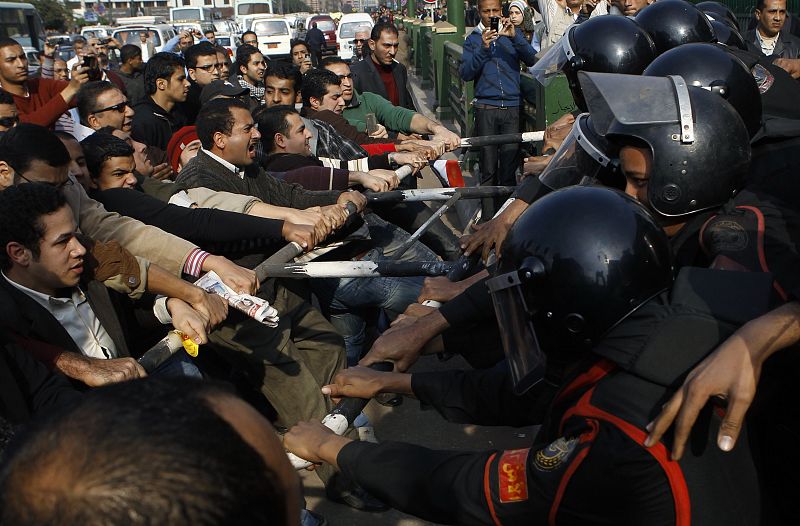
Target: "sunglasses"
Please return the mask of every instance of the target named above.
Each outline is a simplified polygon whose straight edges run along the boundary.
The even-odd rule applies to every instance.
[[[195,66],[196,69],[200,69],[209,72],[216,69],[217,70],[221,70],[223,66],[223,64],[219,63],[213,63],[215,64],[210,64],[202,66]]]
[[[344,75],[337,75],[337,76],[340,80],[345,79],[353,79],[353,75],[351,72],[350,74]]]
[[[10,128],[16,125],[19,121],[19,116],[9,116],[11,117],[6,117],[0,118],[0,126],[7,128]]]
[[[126,108],[128,105],[128,100],[102,109],[97,110],[91,113],[95,114],[113,110],[120,113],[124,113]]]

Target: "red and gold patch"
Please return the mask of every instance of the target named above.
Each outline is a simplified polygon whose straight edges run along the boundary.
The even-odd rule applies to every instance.
[[[498,472],[499,494],[501,503],[509,503],[513,502],[524,501],[528,499],[528,492],[526,474],[526,466],[529,449],[518,449],[504,452],[498,463]]]

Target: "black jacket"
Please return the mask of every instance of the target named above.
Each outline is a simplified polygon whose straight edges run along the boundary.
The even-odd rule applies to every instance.
[[[380,95],[388,100],[389,98],[386,88],[378,72],[376,63],[370,58],[368,58],[351,65],[351,71],[354,77],[354,88],[358,93],[371,92]],[[399,105],[410,110],[416,111],[413,100],[408,88],[409,83],[407,71],[405,66],[394,60],[391,66],[399,97]]]
[[[59,373],[49,371],[42,363],[33,358],[26,348],[3,338],[0,344],[0,417],[14,424],[24,423],[34,415],[41,411],[57,409],[80,397],[80,393],[72,387],[68,380]]]
[[[285,244],[282,235],[283,221],[252,216],[229,211],[206,208],[187,208],[167,203],[134,189],[116,188],[103,191],[92,191],[89,195],[105,206],[107,210],[116,212],[154,226],[194,243],[206,251],[234,259],[242,255],[255,252],[273,252]]]
[[[772,54],[770,57],[775,58],[782,58],[795,59],[800,58],[800,39],[790,34],[785,34],[781,32]],[[745,41],[749,50],[764,56],[757,38],[756,33],[757,29],[753,29],[746,32],[744,36]]]
[[[304,41],[308,44],[309,48],[316,49],[318,50],[325,46],[325,38],[324,34],[320,29],[312,27],[308,30]]]
[[[120,70],[116,73],[125,85],[125,86],[129,104],[134,106],[142,102],[147,98],[145,93],[144,78],[143,72],[134,72],[133,74],[129,75]]]
[[[100,282],[93,280],[80,285],[99,321],[114,343],[119,357],[138,356],[166,333],[166,328],[157,321],[152,311],[153,296],[148,294],[134,304],[130,299],[106,287]],[[80,349],[66,330],[54,316],[30,297],[10,284],[5,278],[0,277],[0,312],[4,313],[0,322],[0,327],[15,337],[46,344],[39,346],[35,345],[27,346],[38,359],[50,367],[63,350],[81,354]],[[142,332],[141,328],[154,329]]]
[[[166,151],[170,139],[173,133],[185,126],[187,121],[176,105],[172,112],[167,112],[152,100],[149,96],[143,101],[135,106],[135,115],[133,119],[132,130],[133,138],[148,145],[153,146]]]
[[[684,374],[742,323],[760,314],[765,307],[769,281],[750,273],[759,301],[737,289],[741,273],[700,270],[731,279],[724,299],[709,287],[700,292],[692,286],[713,281],[708,274],[680,279],[673,294],[657,296],[618,325],[594,348],[594,354],[561,383],[556,394],[548,381],[540,383],[522,397],[514,396],[507,369],[497,368],[486,371],[450,371],[413,374],[411,386],[416,396],[450,420],[488,425],[543,425],[533,445],[527,449],[483,452],[439,451],[393,441],[376,444],[353,442],[343,448],[336,459],[343,472],[390,506],[437,523],[468,525],[481,524],[635,525],[716,524],[746,525],[758,523],[760,508],[758,481],[744,432],[732,453],[722,453],[714,444],[720,419],[716,412],[704,411],[692,435],[692,445],[679,463],[669,461],[669,439],[650,449],[644,449],[645,427],[656,415]],[[705,303],[709,292],[721,301]],[[733,312],[729,306],[743,306],[742,312]]]

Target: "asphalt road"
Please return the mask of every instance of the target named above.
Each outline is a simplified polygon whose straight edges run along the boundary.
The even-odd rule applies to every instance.
[[[516,449],[530,446],[535,428],[489,427],[453,424],[445,421],[433,410],[421,410],[418,401],[406,398],[403,404],[393,408],[384,407],[373,401],[368,405],[366,412],[374,428],[378,440],[404,441],[436,449],[459,450]],[[369,525],[410,526],[433,524],[393,509],[383,513],[366,513],[326,500],[321,482],[313,473],[303,471],[302,476],[308,508],[325,516],[332,526],[365,526]],[[445,370],[457,368],[468,369],[468,365],[458,357],[442,363],[434,355],[421,358],[411,371]]]

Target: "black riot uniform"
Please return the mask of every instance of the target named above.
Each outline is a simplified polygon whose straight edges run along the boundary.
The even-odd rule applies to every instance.
[[[389,442],[380,444],[350,443],[342,449],[337,459],[340,468],[373,494],[396,508],[432,521],[453,524],[514,524],[748,525],[758,523],[760,500],[755,471],[744,434],[732,453],[723,453],[714,445],[720,413],[707,410],[692,437],[692,446],[680,462],[669,461],[669,442],[645,449],[646,427],[689,370],[741,324],[767,310],[771,279],[762,274],[687,268],[681,272],[671,293],[652,293],[670,281],[668,265],[663,267],[666,238],[654,223],[625,224],[618,220],[621,209],[605,198],[606,194],[630,201],[611,189],[573,187],[540,199],[520,219],[509,237],[503,261],[522,266],[518,272],[501,273],[491,287],[501,325],[509,366],[480,371],[413,374],[413,393],[451,420],[488,425],[544,425],[531,448],[508,451],[463,452],[437,451],[418,446]],[[532,349],[558,346],[560,352],[547,352],[547,380],[534,383],[541,368]],[[586,339],[594,342],[590,356],[581,360],[579,349]],[[641,246],[625,246],[632,236],[651,247],[646,255]],[[595,204],[566,197],[594,197],[603,194]],[[502,298],[525,298],[514,307]],[[519,396],[519,387],[532,383],[532,388]],[[598,243],[593,250],[585,240],[590,237]],[[613,318],[632,308],[617,324]],[[530,316],[531,328],[525,329],[525,316]],[[608,242],[615,235],[626,242]],[[633,292],[623,282],[635,282]]]

